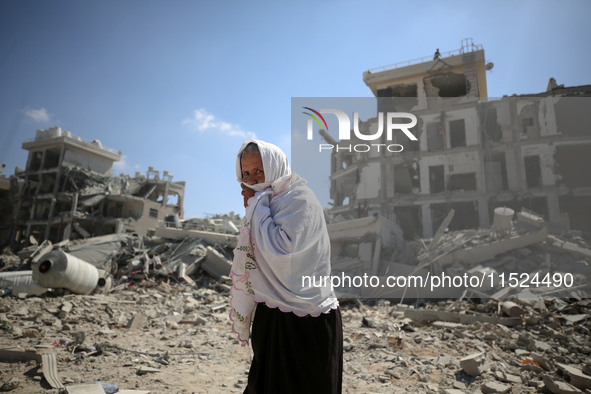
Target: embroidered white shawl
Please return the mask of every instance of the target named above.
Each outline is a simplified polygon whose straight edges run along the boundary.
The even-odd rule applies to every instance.
[[[291,171],[286,155],[277,146],[258,140],[246,140],[237,155],[237,180],[241,182],[240,154],[251,141],[257,143],[262,158],[265,175],[265,184],[252,185],[260,190],[249,200],[234,255],[231,276],[233,281],[230,304],[232,326],[243,346],[248,343],[251,321],[257,302],[264,302],[271,308],[277,307],[284,312],[292,312],[299,316],[317,316],[338,307],[338,301],[330,286],[325,287],[303,286],[302,276],[321,278],[330,275],[330,245],[322,208],[306,181]]]

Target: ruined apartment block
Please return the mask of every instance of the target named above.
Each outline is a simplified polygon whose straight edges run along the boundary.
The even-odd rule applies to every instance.
[[[464,39],[461,49],[443,54],[440,58],[424,58],[368,71],[363,74],[364,81],[376,96],[378,112],[412,112],[419,121],[413,130],[419,141],[412,141],[401,132],[393,136],[394,140],[388,142],[383,132],[381,143],[403,145],[404,151],[397,153],[373,150],[365,153],[343,149],[332,153],[331,196],[334,202],[331,215],[357,219],[376,212],[399,223],[407,239],[432,236],[452,208],[456,215],[449,226],[450,230],[490,227],[495,207],[508,207],[517,212],[524,208],[537,212],[555,229],[573,229],[591,232],[591,136],[588,126],[591,120],[590,101],[591,85],[564,88],[551,79],[546,92],[536,94],[487,99],[486,71],[492,69],[492,63],[486,63],[483,48]],[[378,131],[377,117],[360,123],[360,132],[367,134]],[[365,143],[353,136],[349,144]]]
[[[146,235],[149,229],[158,227],[162,222],[175,216],[181,219],[185,183],[172,181],[172,176],[165,171],[161,178],[159,172],[151,167],[145,176],[136,171],[135,178],[127,175],[112,176],[113,163],[120,160],[121,153],[102,146],[99,140],[88,142],[56,126],[45,130],[38,130],[34,140],[24,142],[22,148],[29,151],[26,170],[17,176],[24,179],[14,211],[12,241],[27,244],[34,238],[38,242],[49,240],[53,243],[68,239],[84,238],[108,234],[131,233]]]

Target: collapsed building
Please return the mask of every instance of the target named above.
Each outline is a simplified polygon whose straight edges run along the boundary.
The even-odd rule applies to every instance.
[[[37,243],[47,240],[55,243],[64,240],[93,237],[110,234],[136,233],[141,236],[147,234],[149,230],[159,226],[169,218],[182,219],[185,182],[172,182],[173,176],[165,170],[162,175],[151,167],[144,176],[137,171],[134,177],[128,175],[112,176],[113,163],[120,160],[122,153],[105,147],[97,140],[88,142],[56,127],[38,131],[34,140],[24,142],[22,148],[29,152],[25,171],[18,171],[10,181],[9,191],[4,192],[4,202],[10,201],[8,212],[12,212],[12,220],[8,220],[10,231],[4,231],[12,243],[29,245],[32,236]]]
[[[550,230],[578,230],[591,233],[591,137],[586,126],[591,119],[590,104],[591,85],[566,88],[551,78],[546,92],[530,95],[516,95],[493,100],[487,97],[486,72],[494,66],[485,60],[484,49],[468,39],[463,41],[461,49],[445,53],[435,59],[423,58],[365,71],[363,80],[376,97],[378,113],[395,112],[410,112],[417,116],[417,126],[411,129],[419,139],[415,142],[402,133],[395,134],[387,142],[385,132],[377,142],[398,144],[404,148],[399,152],[382,151],[355,152],[321,131],[330,144],[343,145],[343,149],[334,149],[331,154],[330,195],[334,202],[330,216],[354,219],[376,213],[399,224],[406,239],[431,238],[452,208],[457,213],[447,229],[490,228],[496,207],[508,207],[516,212],[524,208],[542,215]],[[359,123],[359,130],[365,134],[375,134],[380,126],[378,117]],[[364,143],[352,133],[350,143]]]

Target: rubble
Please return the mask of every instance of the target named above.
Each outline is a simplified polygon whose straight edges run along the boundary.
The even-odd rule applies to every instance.
[[[29,357],[22,361],[0,359],[0,370],[11,371],[0,375],[0,385],[15,377],[22,388],[61,385],[73,390],[82,385],[92,385],[95,391],[103,387],[98,382],[116,385],[121,390],[181,393],[199,387],[214,392],[242,392],[251,351],[238,345],[227,320],[231,259],[230,234],[215,233],[217,244],[198,237],[166,238],[155,233],[150,238],[126,233],[31,246],[17,256],[6,250],[3,259],[9,263],[0,272],[4,279],[11,272],[25,272],[29,268],[39,269],[48,254],[57,253],[85,260],[99,273],[92,293],[83,295],[67,289],[51,288],[41,294],[5,294],[0,305],[0,347]],[[576,283],[571,286],[516,287],[504,292],[495,285],[488,289],[463,288],[459,297],[426,299],[408,295],[403,305],[400,298],[363,300],[340,296],[344,328],[344,392],[538,392],[578,392],[589,390],[591,346],[591,304],[588,285],[580,279],[589,274],[589,262],[582,252],[590,246],[579,237],[562,234],[500,253],[480,263],[453,261],[445,272],[474,272],[499,275],[522,268],[531,272],[572,272]],[[415,273],[421,264],[416,257],[428,252],[432,259],[454,239],[462,239],[467,235],[478,242],[463,246],[477,248],[484,242],[499,240],[493,230],[476,234],[476,230],[443,233],[438,244],[423,240],[413,243],[395,237],[396,226],[381,217],[370,217],[348,226],[347,220],[330,227],[338,268],[349,274],[366,270],[385,276],[394,272]],[[44,366],[43,375],[25,374],[25,360]],[[577,249],[556,247],[556,239],[576,245]],[[422,268],[422,273],[436,274],[437,266],[432,264]],[[405,264],[391,262],[391,256],[404,257]]]

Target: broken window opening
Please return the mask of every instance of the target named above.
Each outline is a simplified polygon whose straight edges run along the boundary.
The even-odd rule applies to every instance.
[[[58,167],[59,163],[60,156],[61,150],[59,149],[47,149],[45,155],[45,159],[43,164],[43,168],[45,169],[49,169]]]
[[[40,194],[51,193],[53,193],[54,188],[56,180],[56,173],[52,174],[48,173],[48,174],[43,175],[42,180],[41,187],[39,191]]]
[[[38,186],[40,181],[39,176],[40,175],[29,175],[28,178],[28,188],[24,191],[26,195],[30,197],[34,197]],[[26,184],[25,187],[27,186]]]
[[[528,156],[524,157],[524,164],[526,176],[526,183],[528,188],[541,187],[542,185],[542,178],[540,161],[540,157],[537,155],[533,156]]]
[[[482,133],[483,137],[482,141],[484,146],[488,141],[499,142],[502,140],[502,130],[497,120],[497,109],[489,106],[483,111],[479,111],[480,117],[481,117],[480,122],[482,126]]]
[[[432,194],[441,192],[445,191],[444,167],[443,165],[437,165],[435,166],[430,166],[429,169],[430,193]]]
[[[421,210],[419,206],[406,206],[402,207],[394,207],[394,212],[397,220],[403,232],[403,235],[406,240],[413,240],[420,236],[421,239],[423,232],[422,223]]]
[[[35,206],[34,213],[34,219],[37,220],[47,220],[49,216],[50,210],[50,201],[48,200],[39,200]]]
[[[438,122],[427,123],[427,135],[428,151],[440,151],[444,149],[444,141],[443,139],[444,131]]]
[[[563,196],[559,198],[560,208],[562,212],[566,212],[568,214],[569,226],[572,229],[586,232],[591,234],[591,199],[588,197],[581,197]]]
[[[449,180],[449,190],[456,191],[469,191],[477,189],[476,174],[474,173],[466,173],[462,174],[456,174],[450,175]]]
[[[377,90],[377,104],[378,112],[388,113],[389,112],[408,112],[415,106],[418,104],[418,87],[416,83],[414,84],[400,84],[383,89]]]
[[[520,115],[521,121],[521,135],[530,138],[535,138],[540,136],[539,129],[536,125],[535,119],[536,113],[536,108],[533,103],[524,107],[521,111]]]
[[[583,187],[587,187],[591,186],[591,171],[588,170],[591,168],[591,144],[579,144],[567,146],[557,146],[556,151],[554,156],[556,165],[556,173],[560,175],[563,184],[570,188]]]
[[[463,118],[458,120],[454,120],[449,122],[450,134],[450,147],[452,148],[459,147],[467,146],[466,137],[465,122]]]
[[[499,153],[492,153],[487,157],[485,162],[486,184],[487,191],[492,192],[504,190],[508,190],[508,180],[505,153],[501,152]]]
[[[425,93],[427,97],[437,97],[448,98],[465,96],[471,89],[470,82],[466,80],[465,74],[459,74],[451,72],[447,72],[431,76],[424,78]]]
[[[119,202],[110,202],[106,204],[105,205],[105,212],[104,216],[109,217],[123,217],[124,204]]]
[[[418,193],[420,186],[420,180],[418,171],[416,171],[414,167],[410,165],[394,165],[394,193]]]
[[[567,136],[578,137],[587,137],[589,134],[589,128],[584,126],[591,124],[591,111],[589,111],[589,100],[578,97],[561,97],[554,107],[556,118],[556,122],[560,134]]]
[[[37,171],[37,170],[41,169],[43,153],[42,151],[35,151],[37,152],[32,152],[31,163],[30,161],[29,169],[33,171]]]
[[[178,206],[180,203],[180,196],[176,194],[169,194],[167,197],[167,205],[171,207],[174,206]]]
[[[533,212],[545,218],[549,218],[548,206],[546,197],[538,197],[536,198],[524,199],[521,204],[520,210],[524,208]]]
[[[459,202],[451,204],[451,209],[455,210],[454,218],[450,224],[449,228],[453,231],[457,230],[461,230],[473,228],[478,228],[479,224],[478,203],[475,201],[470,201],[466,202]]]
[[[149,212],[149,216],[153,218],[158,218],[158,210],[156,209],[150,208]]]

